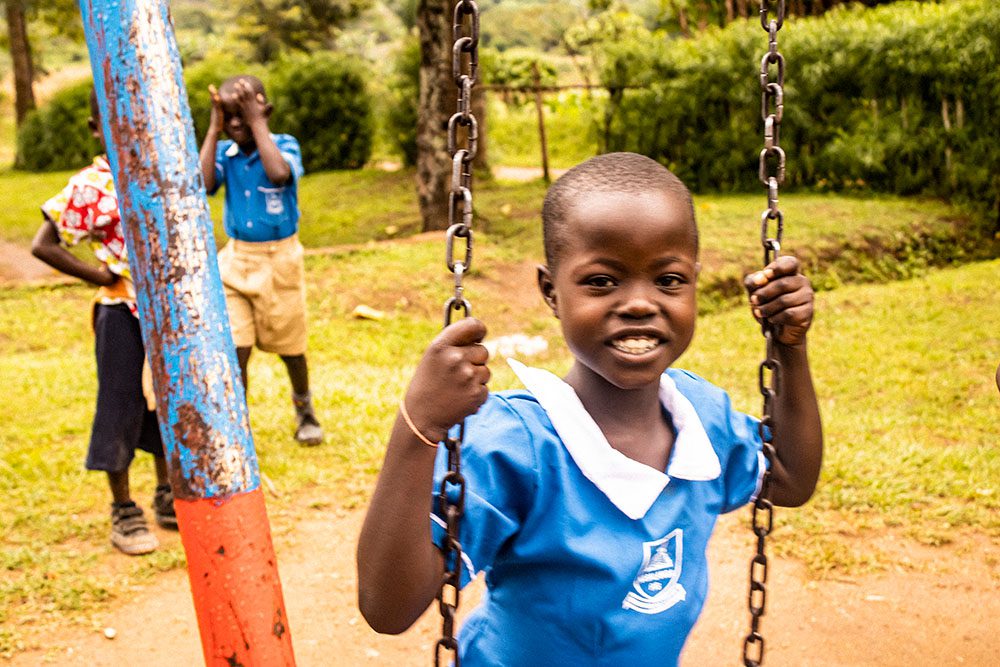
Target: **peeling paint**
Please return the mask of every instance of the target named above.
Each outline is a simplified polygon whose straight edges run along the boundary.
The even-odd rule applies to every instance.
[[[122,220],[136,286],[142,327],[160,408],[158,412],[176,494],[181,497],[225,497],[257,488],[260,483],[243,390],[231,337],[216,257],[216,250],[178,54],[169,23],[169,9],[166,1],[110,0],[84,0],[80,3],[91,52],[101,55],[93,60],[103,125],[122,210]]]
[[[198,156],[167,0],[80,0],[80,4],[111,166],[115,181],[136,290],[143,338],[153,373],[160,430],[163,436],[206,665],[295,665],[244,395],[232,340]]]

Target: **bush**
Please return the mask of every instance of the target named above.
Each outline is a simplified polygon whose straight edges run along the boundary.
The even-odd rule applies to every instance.
[[[273,133],[290,133],[300,141],[304,165],[307,171],[362,167],[370,157],[373,137],[373,121],[370,100],[363,71],[347,58],[324,54],[303,58],[291,58],[279,62],[272,72],[270,97],[275,109],[271,125]]]
[[[386,117],[386,129],[392,144],[398,151],[402,157],[404,165],[411,166],[416,165],[417,149],[416,132],[417,128],[419,95],[419,74],[421,57],[419,40],[414,36],[409,36],[396,56],[393,75],[390,84],[390,102]]]
[[[778,43],[788,63],[781,142],[789,156],[787,184],[839,189],[860,187],[903,194],[922,193],[977,201],[996,210],[1000,204],[1000,151],[997,146],[997,120],[1000,115],[1000,4],[983,0],[960,0],[940,4],[900,2],[875,9],[840,8],[816,19],[787,21]],[[631,150],[649,155],[672,168],[693,188],[730,190],[760,187],[756,177],[762,138],[758,68],[767,40],[756,20],[735,22],[723,30],[710,30],[693,40],[679,39],[665,45],[659,36],[606,46],[601,80],[610,92],[610,105],[602,129],[605,150]],[[647,86],[642,90],[623,89],[622,84]]]
[[[33,171],[50,171],[80,168],[90,163],[95,155],[101,153],[101,145],[91,134],[89,127],[91,82],[87,80],[70,86],[58,92],[47,105],[30,113],[18,130],[15,168]]]
[[[207,89],[210,83],[218,86],[231,75],[250,74],[261,79],[275,108],[270,125],[272,132],[293,134],[300,142],[306,171],[362,167],[370,156],[373,134],[371,104],[363,71],[345,58],[324,55],[280,61],[270,71],[259,65],[248,65],[231,56],[223,55],[208,58],[185,69],[184,76],[190,110],[198,144],[203,140],[210,119],[211,103]],[[90,137],[87,127],[90,84],[88,80],[60,91],[47,106],[29,115],[18,134],[17,168],[35,171],[67,169],[84,166],[101,150],[98,142]]]

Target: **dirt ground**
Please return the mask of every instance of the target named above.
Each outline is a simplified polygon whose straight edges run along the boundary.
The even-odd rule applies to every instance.
[[[908,567],[875,575],[818,581],[808,578],[799,564],[772,558],[766,612],[762,625],[767,649],[765,665],[813,667],[856,665],[898,666],[997,665],[1000,654],[1000,548],[995,542],[971,537],[945,547],[919,547],[887,537],[878,547],[905,555]],[[357,612],[354,552],[363,512],[356,510],[326,520],[297,523],[295,529],[275,538],[290,625],[298,664],[305,667],[335,665],[429,665],[439,623],[432,610],[409,632],[397,637],[380,636],[371,631]],[[50,664],[70,665],[170,667],[202,663],[198,632],[185,571],[173,571],[159,576],[154,583],[100,615],[94,629],[53,627],[44,642],[46,649],[19,654],[7,663],[14,667]],[[684,667],[740,664],[740,651],[748,620],[746,609],[747,565],[753,546],[745,512],[725,516],[710,546],[713,591],[682,659]],[[463,609],[474,606],[479,590],[463,596]],[[160,533],[163,542],[177,542],[177,534]],[[104,637],[104,627],[117,631],[113,641]]]
[[[0,286],[29,282],[54,280],[60,276],[55,270],[33,257],[30,251],[24,246],[0,240]]]

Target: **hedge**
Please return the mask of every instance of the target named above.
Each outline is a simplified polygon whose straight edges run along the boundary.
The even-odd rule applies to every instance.
[[[779,35],[779,47],[787,62],[781,144],[788,155],[788,184],[837,189],[861,187],[903,194],[923,193],[982,202],[995,208],[1000,198],[1000,4],[987,0],[959,0],[943,4],[900,2],[875,9],[843,7],[813,19],[787,20]],[[604,133],[604,150],[633,150],[659,159],[696,190],[745,190],[757,186],[757,156],[763,143],[758,72],[768,40],[755,19],[712,30],[695,39],[664,40],[651,36],[647,42],[609,45],[602,80],[611,93]],[[626,85],[647,86],[641,90],[625,89]]]

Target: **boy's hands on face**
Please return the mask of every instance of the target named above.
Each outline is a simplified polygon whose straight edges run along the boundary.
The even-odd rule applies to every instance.
[[[799,260],[793,256],[788,255],[779,257],[762,270],[746,275],[744,283],[749,295],[752,312],[759,323],[765,319],[773,325],[777,341],[785,345],[794,346],[804,343],[813,318],[814,306],[813,292],[810,281],[801,273]]]
[[[467,416],[476,412],[488,397],[487,383],[491,375],[487,365],[489,353],[481,343],[486,334],[486,326],[474,318],[465,318],[446,327],[430,344],[417,368],[404,399],[407,410],[418,430],[434,442],[442,441],[450,428]]]
[[[244,123],[252,127],[256,123],[262,122],[266,124],[270,109],[265,97],[259,93],[255,93],[250,83],[244,79],[240,79],[234,85],[234,98],[241,111]]]
[[[216,87],[212,83],[208,86],[211,102],[211,112],[209,124],[208,133],[212,135],[219,136],[223,132],[224,126],[224,112],[222,106],[222,99]]]

